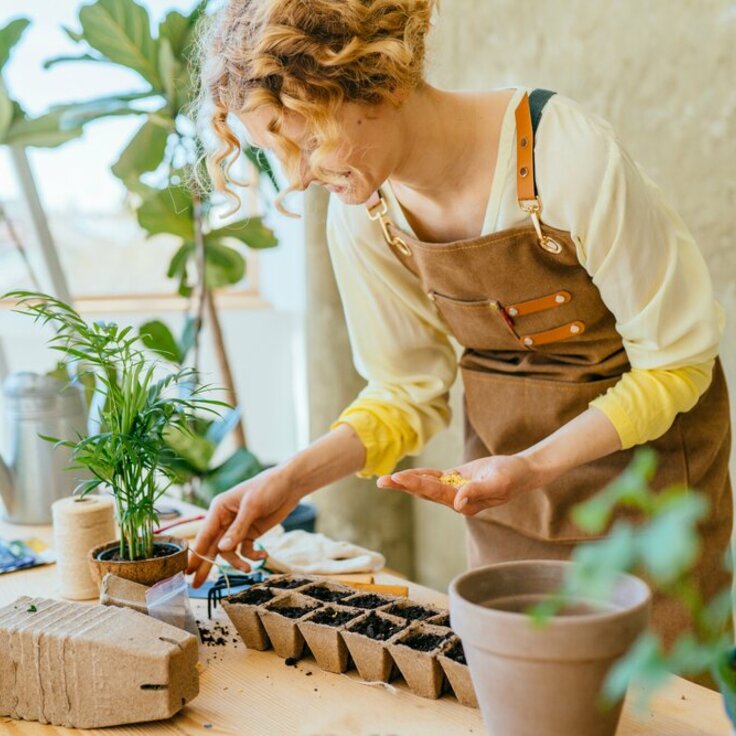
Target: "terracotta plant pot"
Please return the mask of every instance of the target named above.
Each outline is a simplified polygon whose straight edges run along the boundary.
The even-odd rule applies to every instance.
[[[135,561],[104,559],[105,554],[114,552],[119,546],[119,541],[108,542],[94,548],[89,552],[88,557],[92,578],[99,586],[105,574],[109,573],[117,576],[143,585],[150,586],[177,573],[186,569],[188,552],[188,542],[183,539],[166,535],[161,535],[154,538],[154,544],[166,544],[176,548],[168,555]]]
[[[525,612],[530,605],[547,597],[559,589],[570,562],[546,561],[524,561],[498,564],[475,569],[454,579],[450,587],[450,606],[453,627],[462,640],[476,693],[488,733],[510,736],[614,736],[620,716],[622,703],[605,710],[600,705],[599,696],[606,676],[613,663],[624,654],[648,623],[651,595],[646,583],[633,576],[621,574],[610,603],[602,607],[582,601],[551,619],[545,627],[536,626]]]

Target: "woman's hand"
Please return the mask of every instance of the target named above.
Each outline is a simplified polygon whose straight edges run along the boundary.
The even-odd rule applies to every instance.
[[[264,559],[267,553],[253,549],[255,540],[271,528],[283,521],[298,503],[300,499],[282,469],[274,468],[263,472],[243,483],[215,497],[190,553],[187,573],[194,573],[193,587],[199,587],[207,577],[212,565],[198,554],[213,560],[219,554],[237,569],[248,572],[252,567],[236,553],[236,547],[240,544],[240,555],[252,560]]]
[[[472,516],[482,510],[503,504],[519,494],[537,487],[544,482],[541,474],[529,458],[518,455],[486,457],[467,463],[449,471],[442,471],[434,469],[410,469],[379,478],[377,486],[405,491],[417,496],[443,504],[467,516]],[[440,480],[441,476],[458,472],[467,482],[457,488]]]

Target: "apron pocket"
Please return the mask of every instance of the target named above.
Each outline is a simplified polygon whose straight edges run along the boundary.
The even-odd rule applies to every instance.
[[[492,299],[474,300],[461,300],[432,291],[428,295],[435,305],[453,335],[462,346],[472,349],[481,350],[519,351],[523,349],[510,319],[506,316],[500,303]]]

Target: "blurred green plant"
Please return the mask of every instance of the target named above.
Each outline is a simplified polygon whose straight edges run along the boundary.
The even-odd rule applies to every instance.
[[[214,464],[215,454],[222,443],[235,429],[240,418],[240,410],[235,406],[218,418],[192,417],[184,431],[177,425],[165,434],[164,439],[174,454],[169,465],[175,474],[176,483],[183,486],[187,500],[200,506],[207,507],[216,495],[259,473],[263,468],[260,462],[247,447],[237,447],[234,452],[218,464]],[[185,322],[181,337],[177,339],[166,324],[159,320],[152,320],[139,327],[139,333],[144,346],[168,362],[182,370],[193,345],[193,332],[192,319]]]
[[[573,510],[573,520],[586,533],[599,536],[607,529],[616,510],[624,507],[637,511],[645,520],[640,524],[622,520],[615,522],[606,538],[578,545],[572,557],[574,562],[559,593],[531,610],[539,625],[575,599],[609,600],[620,573],[630,572],[642,576],[656,592],[680,602],[692,615],[693,629],[683,634],[666,651],[657,633],[645,631],[609,674],[602,693],[605,703],[615,703],[624,696],[630,681],[636,681],[645,699],[673,674],[692,676],[710,673],[720,687],[731,722],[736,726],[736,653],[731,632],[732,592],[729,585],[710,600],[703,600],[692,574],[702,545],[699,526],[708,516],[708,502],[704,495],[685,487],[670,487],[656,492],[651,486],[657,464],[655,452],[646,448],[638,451],[629,467],[607,487]],[[732,567],[729,559],[723,561],[724,567]]]
[[[189,356],[196,373],[200,363],[200,333],[206,320],[210,325],[221,375],[231,405],[238,404],[215,300],[215,290],[241,282],[246,275],[245,248],[262,249],[274,247],[278,241],[259,215],[222,223],[214,217],[218,198],[196,184],[207,177],[193,175],[201,165],[203,148],[189,109],[200,82],[196,51],[198,24],[204,20],[210,0],[198,1],[188,14],[172,9],[155,25],[145,7],[132,0],[98,0],[80,7],[78,12],[79,30],[63,28],[70,39],[79,45],[81,53],[48,59],[45,68],[68,62],[110,64],[127,68],[137,75],[141,85],[127,92],[54,106],[50,111],[68,131],[76,131],[93,122],[112,116],[138,116],[142,122],[113,165],[112,172],[126,187],[134,214],[149,237],[164,234],[177,238],[180,244],[167,266],[167,275],[176,282],[179,294],[190,299],[180,345],[161,321],[149,322],[141,334],[147,346],[181,367]],[[219,432],[205,421],[191,421],[188,433],[170,442],[179,453],[179,476],[196,491],[191,500],[204,504],[227,481],[232,485],[254,475],[261,466],[247,449],[241,413],[229,415],[237,450],[222,466],[209,467]],[[256,167],[259,185],[265,180],[275,192],[279,183],[262,151],[245,144],[243,154]]]

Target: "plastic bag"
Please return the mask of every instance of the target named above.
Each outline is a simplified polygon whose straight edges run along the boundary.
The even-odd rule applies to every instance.
[[[146,591],[146,603],[149,615],[161,621],[185,630],[199,639],[199,631],[189,600],[187,583],[183,573],[180,572],[173,576],[155,584]]]

